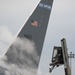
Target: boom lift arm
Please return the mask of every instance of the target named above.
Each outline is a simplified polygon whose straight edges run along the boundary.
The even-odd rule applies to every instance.
[[[64,37],[61,41],[61,47],[57,46],[54,46],[52,57],[52,63],[50,63],[50,66],[52,66],[50,69],[50,74],[54,68],[55,67],[59,67],[60,65],[64,65],[64,67],[65,75],[71,75],[71,70],[69,65],[68,52],[67,48],[66,39]]]

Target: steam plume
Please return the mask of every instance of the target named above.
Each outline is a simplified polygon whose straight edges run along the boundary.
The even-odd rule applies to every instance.
[[[25,38],[23,38],[17,37],[15,41],[11,46],[7,52],[0,61],[0,73],[3,75],[36,75],[38,66],[39,59],[39,55],[37,53],[35,44],[31,39],[31,41]],[[2,34],[3,36],[3,41],[8,42],[6,43],[10,43],[10,40],[11,40],[13,36],[11,35],[9,36],[10,32],[9,32],[7,28],[4,29],[7,29],[7,32],[4,31],[9,37],[8,37],[7,36],[7,40],[4,40],[4,33]],[[3,43],[6,45],[8,44]],[[10,39],[8,40],[8,38]]]

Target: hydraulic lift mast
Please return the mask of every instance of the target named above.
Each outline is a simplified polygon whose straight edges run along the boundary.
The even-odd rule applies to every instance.
[[[68,51],[67,47],[66,40],[64,37],[61,41],[62,50],[63,54],[64,66],[65,75],[71,75],[71,69],[69,65],[69,60],[68,55]]]
[[[53,66],[50,68],[50,72],[53,72],[51,71],[55,68],[53,67],[58,67],[62,65],[64,65],[64,67],[65,75],[71,75],[71,69],[69,65],[68,51],[67,47],[66,40],[64,37],[61,41],[61,47],[59,46],[54,46],[52,57],[52,63],[50,63],[50,66]]]

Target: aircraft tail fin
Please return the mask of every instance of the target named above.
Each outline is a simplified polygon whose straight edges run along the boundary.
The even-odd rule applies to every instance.
[[[20,37],[24,37],[30,36],[31,39],[35,42],[38,54],[41,54],[42,49],[43,45],[46,32],[47,28],[50,15],[52,7],[53,0],[41,0],[37,7],[36,8],[33,13],[28,20],[22,29],[18,36]],[[28,38],[29,38],[30,37],[28,37]]]
[[[1,70],[0,72],[4,74],[1,75],[5,75],[5,72],[8,71],[10,75],[35,75],[34,73],[37,71],[41,55],[43,45],[44,41],[47,28],[50,14],[51,12],[53,0],[41,0],[40,2],[30,17],[26,23],[23,27],[22,30],[21,30],[13,44],[12,44],[6,53],[3,60],[1,60],[5,63],[3,63],[3,67],[1,63],[0,64],[0,70]]]

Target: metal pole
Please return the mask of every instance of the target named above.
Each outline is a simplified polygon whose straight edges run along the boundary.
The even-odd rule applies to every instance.
[[[64,65],[65,75],[71,75],[71,70],[69,66],[69,64],[68,53],[67,49],[66,40],[64,37],[61,41],[62,50],[63,54]]]

